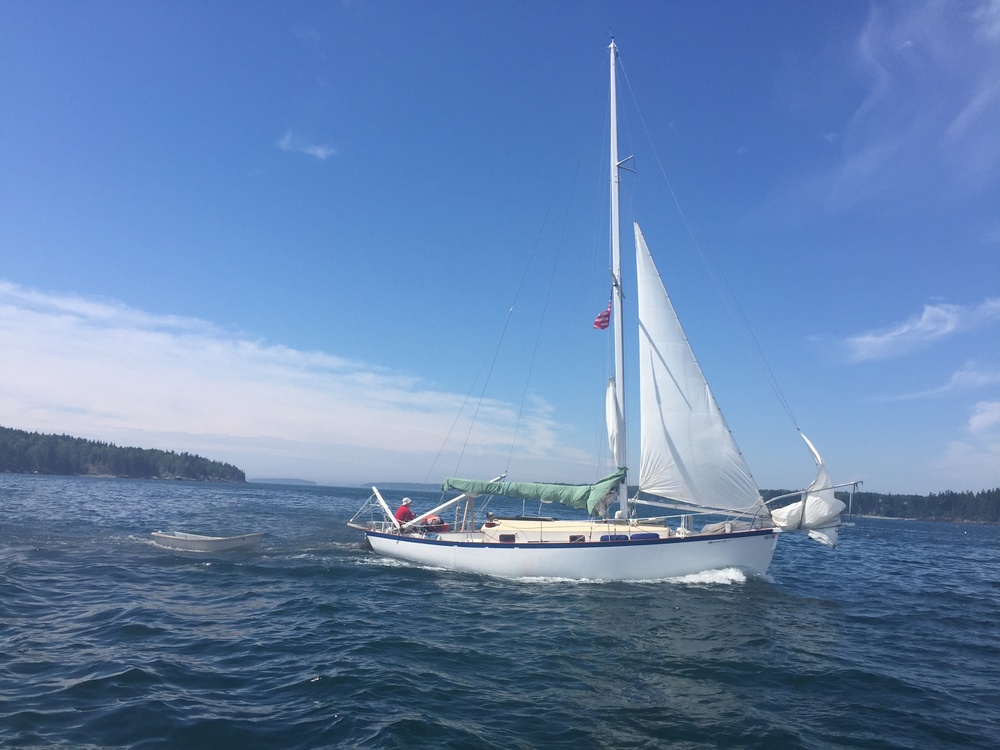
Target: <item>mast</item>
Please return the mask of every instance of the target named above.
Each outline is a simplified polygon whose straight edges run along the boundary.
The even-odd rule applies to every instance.
[[[617,48],[613,40],[609,46],[610,64],[610,209],[612,256],[614,336],[615,348],[615,393],[621,418],[621,444],[620,467],[627,467],[627,434],[625,428],[624,369],[624,328],[622,319],[623,307],[623,296],[621,280],[621,254],[619,200],[619,170],[617,120],[616,81],[616,68]],[[618,490],[618,500],[622,518],[629,518],[627,473]]]

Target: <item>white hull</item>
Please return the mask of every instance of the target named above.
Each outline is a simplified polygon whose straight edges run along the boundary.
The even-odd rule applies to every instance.
[[[769,567],[777,542],[777,534],[771,530],[752,531],[637,541],[574,543],[499,543],[470,540],[469,534],[441,534],[434,538],[367,531],[366,536],[374,552],[388,557],[448,569],[504,577],[529,577],[612,580],[653,580],[678,577],[717,569],[736,568],[754,575],[764,575]]]
[[[214,552],[255,546],[261,539],[263,532],[258,532],[228,537],[220,537],[206,536],[181,532],[166,532],[159,531],[150,533],[153,540],[159,546],[188,551]]]

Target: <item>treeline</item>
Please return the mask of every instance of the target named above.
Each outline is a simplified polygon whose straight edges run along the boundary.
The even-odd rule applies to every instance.
[[[851,500],[848,493],[837,492],[836,496],[846,503],[850,502],[850,510],[853,514],[858,515],[905,519],[1000,524],[1000,487],[988,490],[959,492],[949,491],[927,495],[903,495],[866,492],[856,492]],[[784,491],[766,491],[762,493],[766,500],[784,493]]]
[[[851,505],[854,514],[897,518],[954,521],[963,521],[995,524],[1000,523],[1000,487],[989,490],[958,492],[948,491],[927,496],[884,494],[865,492],[855,492]]]
[[[234,466],[186,453],[129,447],[118,447],[113,444],[94,441],[63,435],[45,435],[0,426],[0,472],[32,473],[62,475],[92,475],[134,478],[183,479],[210,481],[245,482],[245,473]]]

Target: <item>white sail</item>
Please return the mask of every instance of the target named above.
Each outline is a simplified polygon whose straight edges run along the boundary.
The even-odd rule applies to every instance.
[[[813,456],[818,468],[817,475],[804,492],[804,499],[786,506],[771,511],[772,518],[777,527],[783,530],[805,530],[812,539],[832,547],[837,545],[841,513],[846,509],[846,505],[836,498],[829,475],[822,458],[806,436],[801,434]]]
[[[609,380],[606,396],[606,416],[609,444],[616,467],[623,467],[624,447],[623,443],[625,432],[622,416],[618,404],[615,382],[614,377]]]
[[[637,222],[635,232],[638,291],[641,439],[639,490],[696,506],[743,511],[760,503],[759,491],[696,360],[654,264]]]

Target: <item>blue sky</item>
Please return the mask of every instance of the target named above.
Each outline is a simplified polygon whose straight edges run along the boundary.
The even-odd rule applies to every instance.
[[[920,493],[1000,486],[1000,2],[363,2],[1,2],[0,13],[0,425],[194,453],[236,463],[252,477],[300,477],[330,484],[439,479],[450,474],[572,481],[593,479],[607,469],[602,403],[611,337],[590,327],[609,294],[606,181],[607,53],[610,29],[622,53],[622,153],[635,153],[637,173],[625,178],[622,215],[639,220],[699,359],[760,487],[802,487],[814,469],[794,423],[817,445],[836,481],[863,480],[870,491]],[[769,367],[795,419],[790,419],[767,381]]]

